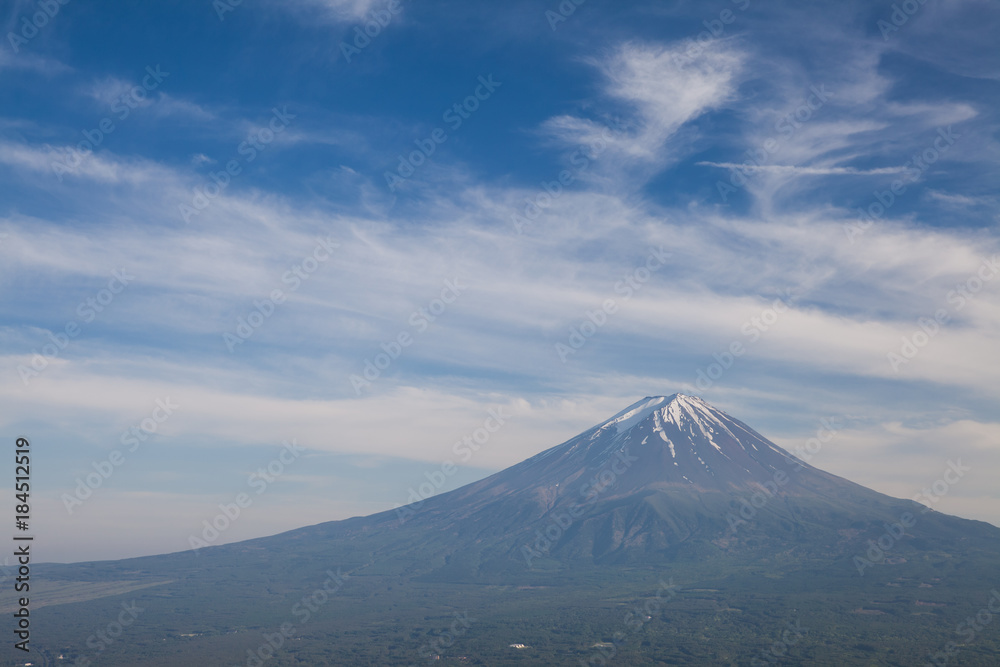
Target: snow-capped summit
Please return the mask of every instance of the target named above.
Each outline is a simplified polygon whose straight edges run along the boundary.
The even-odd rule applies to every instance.
[[[626,433],[635,426],[651,418],[658,424],[669,424],[689,432],[692,436],[700,434],[711,440],[714,432],[727,432],[736,438],[727,425],[735,424],[733,418],[699,398],[678,393],[670,396],[647,397],[635,403],[616,415],[612,419],[598,427],[601,431],[613,426],[619,434]],[[741,425],[740,430],[753,433]]]
[[[766,484],[773,484],[775,475],[793,477],[792,473],[807,468],[819,475],[827,475],[810,467],[775,445],[745,424],[697,397],[677,393],[669,396],[648,396],[632,404],[609,419],[565,442],[466,488],[470,501],[513,495],[542,497],[553,503],[575,499],[575,488],[584,480],[603,473],[614,478],[613,488],[603,494],[608,497],[672,489],[680,493],[695,494],[706,491],[752,493]]]
[[[669,396],[647,397],[635,403],[585,435],[589,441],[600,441],[605,445],[601,452],[605,458],[627,448],[631,455],[641,457],[661,474],[661,481],[678,482],[677,475],[687,484],[715,487],[721,484],[742,485],[749,481],[762,481],[779,470],[802,466],[800,462],[768,441],[746,425],[697,397],[677,393]]]

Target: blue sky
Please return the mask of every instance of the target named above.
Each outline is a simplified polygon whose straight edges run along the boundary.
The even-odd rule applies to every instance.
[[[1000,446],[998,117],[1000,80],[995,42],[1000,14],[990,2],[731,2],[397,2],[354,0],[134,3],[70,2],[49,17],[38,2],[5,2],[0,50],[0,277],[5,288],[0,325],[0,430],[7,441],[26,435],[34,443],[33,518],[41,558],[66,561],[179,551],[241,491],[254,499],[214,544],[392,508],[453,461],[439,492],[479,478],[567,439],[646,395],[697,394],[790,449],[814,436],[825,417],[842,425],[811,463],[897,497],[912,497],[940,479],[951,461],[973,468],[932,504],[936,509],[1000,524]],[[280,475],[251,477],[283,456]],[[476,450],[457,446],[465,437],[482,440]]]

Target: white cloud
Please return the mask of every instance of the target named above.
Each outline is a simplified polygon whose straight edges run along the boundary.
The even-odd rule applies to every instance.
[[[215,114],[201,106],[193,102],[175,97],[165,93],[161,93],[155,102],[152,110],[155,115],[163,117],[168,116],[184,116],[202,121],[208,121],[216,118]]]
[[[122,183],[137,184],[150,182],[167,175],[170,171],[153,162],[143,159],[123,159],[106,152],[95,153],[82,150],[80,145],[55,147],[46,145],[42,147],[0,141],[0,164],[42,173],[54,180],[79,178],[111,185]]]
[[[297,0],[290,5],[316,12],[327,19],[339,22],[357,21],[366,17],[372,9],[384,8],[385,4],[384,0]],[[287,2],[281,5],[289,6]]]
[[[135,84],[125,80],[110,76],[99,80],[92,82],[84,88],[84,95],[93,99],[103,107],[109,107],[124,96],[128,94]],[[134,100],[136,104],[142,106],[150,104],[152,100],[146,99],[141,100]]]
[[[750,167],[752,171],[772,172],[784,175],[878,175],[897,174],[905,171],[904,167],[891,167],[871,169],[861,169],[850,167],[820,167],[785,165],[776,165],[764,164]],[[727,169],[746,169],[745,165],[738,163],[702,161],[695,164],[706,166],[710,166]]]
[[[986,205],[994,205],[996,202],[994,198],[988,197],[978,197],[952,193],[948,193],[936,190],[927,190],[926,196],[932,199],[953,206],[962,208]]]
[[[744,55],[729,45],[722,43],[713,44],[694,62],[687,62],[682,46],[667,47],[653,44],[625,43],[604,59],[590,61],[604,76],[604,94],[616,102],[624,104],[629,113],[621,131],[610,122],[600,122],[568,115],[555,116],[543,124],[543,129],[563,143],[574,146],[608,143],[609,156],[601,159],[603,171],[614,171],[624,166],[652,165],[658,167],[677,159],[678,155],[665,150],[666,143],[686,123],[706,112],[719,107],[731,98],[744,61]]]
[[[45,76],[51,76],[71,72],[72,68],[57,60],[39,56],[23,51],[16,54],[3,47],[0,51],[0,71],[7,70],[16,70],[20,69],[36,71]]]

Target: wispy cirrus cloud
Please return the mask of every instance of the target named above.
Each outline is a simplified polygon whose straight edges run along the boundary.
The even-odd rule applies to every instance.
[[[554,138],[568,145],[608,143],[607,155],[602,157],[599,169],[608,172],[625,167],[651,167],[656,170],[676,159],[683,148],[679,141],[669,153],[665,149],[666,142],[686,123],[708,111],[721,107],[732,98],[746,56],[733,46],[714,44],[694,63],[685,62],[683,45],[668,46],[630,42],[616,47],[605,59],[587,59],[603,75],[602,92],[609,102],[617,103],[621,108],[608,107],[608,120],[600,121],[568,115],[555,116],[544,122],[541,129]],[[615,115],[628,119],[627,125],[609,134],[608,128]]]
[[[296,0],[291,3],[280,3],[286,8],[291,8],[337,22],[356,21],[365,18],[375,7],[384,8],[385,3],[381,0]]]
[[[45,174],[55,181],[64,178],[77,178],[110,184],[127,183],[146,183],[157,180],[169,173],[169,170],[149,160],[121,158],[107,152],[97,153],[85,153],[72,146],[37,146],[0,141],[0,164]],[[57,170],[55,165],[63,165],[63,170]]]
[[[803,166],[768,164],[753,165],[748,168],[753,171],[771,172],[786,175],[805,175],[809,176],[824,175],[842,175],[863,176],[900,174],[906,171],[906,167],[888,167],[869,169],[860,169],[852,167],[833,167]],[[709,166],[727,169],[747,169],[747,165],[740,163],[702,161],[695,163],[700,166]]]
[[[10,52],[6,47],[0,50],[0,72],[15,70],[25,70],[39,73],[45,76],[54,76],[71,72],[72,68],[58,60],[31,53],[23,52],[16,54]]]

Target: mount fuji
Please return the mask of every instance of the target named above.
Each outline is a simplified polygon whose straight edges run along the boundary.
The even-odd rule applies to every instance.
[[[31,572],[46,584],[32,615],[51,652],[85,657],[90,618],[112,618],[124,601],[146,610],[130,641],[104,645],[101,665],[229,664],[408,665],[439,658],[442,664],[522,665],[601,664],[627,654],[620,664],[770,664],[780,655],[762,656],[777,636],[789,639],[781,652],[809,664],[920,664],[954,644],[955,628],[991,603],[988,585],[1000,570],[1000,528],[942,514],[915,502],[893,498],[813,467],[807,460],[833,436],[837,425],[829,421],[797,456],[777,446],[749,426],[696,397],[676,394],[645,398],[565,442],[472,484],[394,510],[301,528],[271,537],[171,554],[109,562],[38,566]],[[974,646],[960,645],[964,664],[993,664],[1000,642],[977,630]]]
[[[948,517],[912,501],[892,498],[811,466],[806,461],[817,449],[810,444],[795,457],[743,423],[697,397],[676,394],[643,398],[602,423],[561,444],[480,481],[391,512],[313,527],[291,535],[327,530],[330,537],[417,529],[425,540],[447,534],[442,546],[450,564],[448,576],[459,576],[458,563],[469,569],[466,574],[511,570],[525,565],[561,568],[567,565],[664,561],[791,549],[795,557],[845,558],[865,553],[868,539],[877,540],[887,531],[894,535],[892,556],[899,556],[916,536],[947,541],[1000,535],[999,530],[987,524]],[[835,424],[828,421],[815,440],[817,448],[834,435]],[[872,558],[858,556],[858,567],[890,557],[886,548]]]

